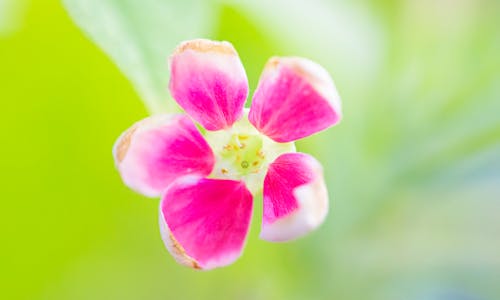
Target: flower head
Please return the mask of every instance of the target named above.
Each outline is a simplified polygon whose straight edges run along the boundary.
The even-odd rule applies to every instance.
[[[322,67],[308,59],[292,57],[273,57],[267,63],[253,97],[250,110],[243,109],[248,93],[248,83],[245,71],[236,51],[230,43],[198,39],[179,44],[170,59],[170,93],[187,114],[155,115],[139,121],[123,133],[116,142],[113,151],[116,165],[126,185],[138,192],[151,197],[160,196],[160,225],[163,240],[168,250],[179,263],[198,269],[209,269],[230,264],[241,255],[249,228],[253,206],[253,195],[263,192],[263,213],[260,237],[268,241],[288,241],[302,236],[316,228],[323,222],[328,210],[328,196],[320,163],[310,155],[295,152],[294,141],[316,133],[336,124],[341,118],[341,103],[332,79]],[[203,135],[193,122],[199,123],[205,130]]]

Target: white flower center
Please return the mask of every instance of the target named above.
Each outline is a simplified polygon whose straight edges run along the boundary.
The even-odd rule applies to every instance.
[[[209,177],[216,178],[238,180],[244,180],[249,190],[254,194],[258,193],[262,188],[265,175],[268,167],[279,155],[289,152],[295,152],[295,146],[293,142],[289,143],[277,143],[257,131],[249,122],[247,117],[248,112],[246,111],[244,116],[229,129],[217,131],[207,131],[205,137],[214,152],[216,158],[216,162],[213,170]]]

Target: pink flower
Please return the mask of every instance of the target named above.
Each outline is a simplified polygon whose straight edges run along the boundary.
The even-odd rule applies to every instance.
[[[232,44],[199,39],[185,42],[179,45],[170,59],[170,93],[187,114],[168,114],[151,116],[136,123],[119,137],[113,150],[116,165],[126,185],[138,192],[151,197],[161,196],[160,209],[160,225],[163,240],[168,250],[179,263],[198,269],[210,269],[231,264],[241,255],[249,228],[253,206],[253,196],[263,191],[263,215],[260,238],[272,242],[291,240],[302,236],[316,228],[323,222],[328,210],[328,196],[320,163],[305,153],[296,153],[293,141],[319,132],[339,122],[341,115],[341,103],[332,79],[322,67],[308,59],[292,57],[272,57],[266,65],[254,95],[250,110],[243,109],[248,93],[248,81],[242,64]],[[199,123],[205,130],[199,131],[193,120]]]

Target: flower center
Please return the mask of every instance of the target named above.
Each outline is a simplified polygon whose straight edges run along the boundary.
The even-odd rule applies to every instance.
[[[287,152],[295,152],[295,148],[294,143],[278,143],[263,135],[256,130],[249,122],[247,118],[247,110],[244,116],[230,128],[226,130],[212,131],[207,131],[204,136],[214,152],[216,159],[215,165],[210,177],[215,178],[238,180],[244,180],[250,191],[255,194],[261,189],[268,166],[271,163],[280,155]]]
[[[241,134],[236,133],[232,135],[228,143],[224,145],[220,153],[220,157],[228,162],[232,165],[232,170],[222,168],[221,173],[229,174],[232,171],[236,171],[237,175],[242,176],[253,173],[258,173],[263,166],[265,155],[262,149],[263,143],[261,137],[257,135]]]

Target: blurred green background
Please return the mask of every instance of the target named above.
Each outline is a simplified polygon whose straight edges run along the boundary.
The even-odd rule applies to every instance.
[[[500,1],[474,0],[237,1],[69,0],[63,4],[56,1],[0,0],[0,166],[1,198],[0,299],[402,299],[500,299]],[[296,55],[308,57],[325,66],[331,72],[344,103],[344,120],[340,125],[298,143],[298,150],[314,154],[324,165],[331,198],[331,211],[323,227],[307,237],[289,244],[271,244],[257,239],[261,207],[258,199],[251,232],[243,257],[230,267],[201,273],[177,265],[162,246],[157,223],[157,201],[139,196],[124,186],[114,168],[110,149],[120,133],[134,122],[151,113],[177,109],[167,94],[168,71],[166,59],[178,42],[196,37],[230,40],[239,52],[253,89],[267,58],[272,55]]]

